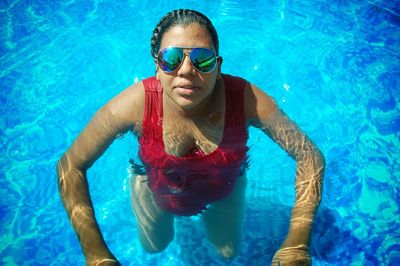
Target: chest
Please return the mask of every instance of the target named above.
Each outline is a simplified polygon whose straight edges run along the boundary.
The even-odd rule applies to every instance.
[[[209,154],[216,150],[223,140],[225,122],[223,111],[215,114],[197,119],[190,119],[190,120],[171,117],[164,117],[162,127],[164,148],[166,153],[177,157],[181,157],[192,152],[199,152],[203,154]]]

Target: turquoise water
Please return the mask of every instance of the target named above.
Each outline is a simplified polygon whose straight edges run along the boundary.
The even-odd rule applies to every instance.
[[[223,72],[241,76],[256,84],[275,98],[281,107],[315,142],[325,154],[327,164],[322,202],[315,222],[310,250],[314,265],[400,265],[400,184],[400,114],[400,4],[396,1],[232,1],[117,1],[22,1],[0,1],[0,167],[0,265],[83,265],[84,261],[78,242],[59,199],[56,182],[55,163],[98,108],[130,84],[154,74],[149,42],[152,31],[161,16],[174,8],[193,8],[205,13],[214,23],[220,35],[221,54],[224,58]],[[239,256],[231,263],[221,260],[204,238],[204,230],[199,220],[194,218],[179,218],[175,240],[164,253],[156,255],[147,255],[138,243],[136,226],[130,205],[127,168],[129,158],[137,156],[137,140],[131,135],[121,136],[89,171],[88,177],[96,214],[107,244],[123,265],[267,265],[285,236],[294,195],[293,183],[295,163],[269,139],[257,130],[251,130],[249,180],[243,245]]]

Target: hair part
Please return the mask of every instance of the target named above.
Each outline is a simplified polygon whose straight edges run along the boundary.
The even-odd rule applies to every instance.
[[[218,56],[219,48],[219,42],[217,33],[215,28],[210,20],[203,14],[195,10],[183,9],[175,10],[168,13],[163,17],[161,19],[154,30],[151,40],[151,53],[154,59],[156,58],[159,52],[161,41],[164,35],[168,30],[174,26],[181,25],[188,25],[194,23],[196,23],[205,28],[209,33],[214,46]]]

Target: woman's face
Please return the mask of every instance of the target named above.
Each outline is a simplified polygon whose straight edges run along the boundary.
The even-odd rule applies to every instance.
[[[195,111],[196,107],[201,108],[202,104],[212,92],[214,88],[217,79],[220,75],[220,69],[221,61],[219,60],[213,71],[209,73],[203,73],[195,69],[191,63],[189,57],[185,56],[184,61],[178,69],[171,73],[166,73],[157,66],[156,76],[163,86],[163,91],[173,105],[177,105],[178,108],[182,108],[186,111],[190,110]],[[216,52],[210,35],[208,31],[197,23],[186,25],[180,25],[174,26],[164,33],[160,46],[160,50],[170,46],[197,48],[207,48]]]

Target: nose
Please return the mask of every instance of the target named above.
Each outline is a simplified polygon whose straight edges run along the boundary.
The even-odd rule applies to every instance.
[[[190,56],[189,52],[186,52],[182,63],[179,69],[178,70],[177,74],[180,76],[190,75],[194,75],[196,70],[195,69],[192,64],[190,60]]]

